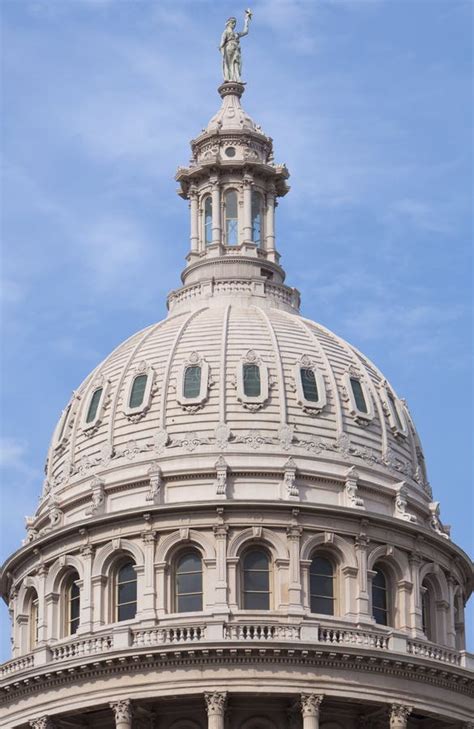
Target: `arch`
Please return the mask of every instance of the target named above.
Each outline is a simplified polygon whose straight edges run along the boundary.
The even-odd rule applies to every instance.
[[[39,579],[35,576],[30,575],[25,577],[19,589],[16,600],[17,612],[19,614],[25,614],[28,612],[31,592],[34,589],[39,596]]]
[[[202,553],[203,559],[210,560],[216,560],[216,554],[213,542],[207,536],[196,530],[191,529],[189,530],[181,530],[170,533],[159,543],[156,550],[155,561],[159,563],[169,562],[174,556],[176,549],[188,546],[190,547],[195,546]]]
[[[74,570],[78,573],[80,581],[84,579],[83,565],[81,561],[77,556],[71,555],[63,555],[54,562],[49,571],[46,581],[46,594],[53,593],[59,593],[62,584],[67,574]]]
[[[270,530],[264,528],[256,527],[246,529],[233,537],[229,544],[228,553],[228,558],[238,558],[244,549],[255,544],[265,545],[270,548],[273,559],[289,560],[289,554],[287,546],[281,538]]]
[[[354,548],[352,544],[342,537],[335,534],[332,541],[327,541],[324,532],[310,537],[302,543],[300,556],[301,560],[311,560],[313,552],[317,549],[323,549],[330,554],[334,554],[340,567],[345,567],[349,566],[357,569],[358,566]]]
[[[434,563],[427,563],[421,567],[419,574],[419,582],[421,586],[425,579],[428,579],[430,583],[433,587],[435,592],[434,596],[436,600],[444,600],[449,602],[449,588],[446,577],[440,567]]]
[[[129,555],[133,558],[137,567],[144,566],[144,554],[141,548],[135,543],[126,539],[119,539],[117,544],[115,540],[106,544],[98,550],[93,563],[92,576],[95,577],[101,575],[105,575],[108,571],[112,562],[121,557]]]
[[[399,550],[388,545],[379,545],[369,553],[367,562],[368,570],[373,570],[374,563],[380,562],[388,567],[392,572],[394,578],[398,581],[404,580],[411,583],[411,577],[408,559],[406,555]]]

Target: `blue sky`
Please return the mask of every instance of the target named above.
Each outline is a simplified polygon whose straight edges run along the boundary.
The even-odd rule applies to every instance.
[[[420,431],[435,497],[441,501],[443,521],[453,525],[453,539],[466,550],[472,549],[472,232],[469,206],[472,199],[472,2],[461,0],[255,0],[251,33],[242,40],[246,86],[243,106],[275,140],[276,160],[288,163],[293,190],[278,206],[277,242],[289,283],[301,289],[304,315],[322,322],[365,352],[382,369],[401,396],[406,397]],[[44,460],[51,432],[71,392],[104,355],[132,333],[165,316],[165,294],[177,285],[187,247],[188,207],[175,193],[174,170],[189,159],[189,143],[218,108],[217,86],[220,81],[219,38],[228,15],[242,16],[245,5],[215,0],[2,0],[3,137],[1,315],[3,336],[0,464],[3,496],[1,535],[2,558],[15,549],[24,535],[24,516],[34,512],[41,488]],[[9,657],[5,609],[1,658]]]

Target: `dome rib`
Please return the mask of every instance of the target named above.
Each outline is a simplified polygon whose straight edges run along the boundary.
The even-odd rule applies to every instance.
[[[220,371],[219,388],[220,392],[219,403],[219,424],[226,424],[226,383],[227,361],[227,344],[228,326],[231,307],[231,304],[228,304],[224,311],[221,340],[220,365]]]
[[[282,426],[287,425],[288,424],[287,409],[287,405],[285,387],[284,372],[280,350],[276,334],[273,326],[268,316],[264,310],[259,307],[255,307],[255,308],[264,320],[267,326],[273,346],[275,354],[275,366],[278,376],[278,383],[280,407],[280,421]]]

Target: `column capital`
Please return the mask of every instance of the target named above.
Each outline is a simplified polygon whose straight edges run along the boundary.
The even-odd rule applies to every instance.
[[[32,729],[55,729],[55,726],[52,720],[49,716],[44,716],[37,719],[32,720],[28,723]]]
[[[407,725],[408,718],[412,711],[412,707],[400,704],[392,704],[390,708],[390,729],[406,729]]]
[[[126,699],[115,702],[110,702],[109,706],[114,713],[114,717],[116,722],[121,721],[127,721],[131,722],[132,718],[132,708],[130,699]]]
[[[300,697],[300,704],[303,717],[308,716],[318,717],[319,715],[320,706],[323,700],[324,694],[302,693]]]
[[[204,697],[206,704],[206,708],[208,715],[215,714],[219,714],[223,715],[225,708],[227,700],[227,692],[205,692]]]

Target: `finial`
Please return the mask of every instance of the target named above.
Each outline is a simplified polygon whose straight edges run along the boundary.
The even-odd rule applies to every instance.
[[[222,65],[224,82],[236,82],[241,83],[242,60],[241,57],[240,38],[248,34],[249,24],[252,17],[252,13],[250,9],[245,10],[244,28],[240,33],[235,30],[237,22],[235,17],[228,18],[221,39],[219,48],[222,54]]]

